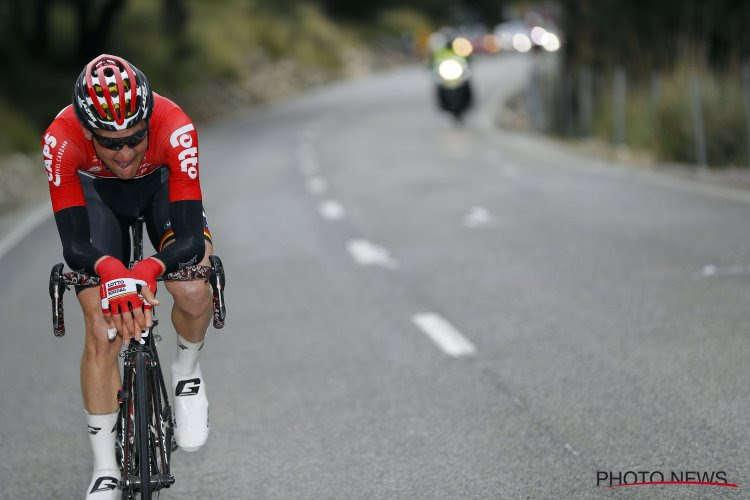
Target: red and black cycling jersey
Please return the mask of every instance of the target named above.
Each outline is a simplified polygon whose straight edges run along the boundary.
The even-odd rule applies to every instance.
[[[135,177],[130,180],[120,180],[97,156],[92,141],[86,138],[72,107],[68,106],[61,111],[46,130],[42,140],[43,156],[49,182],[50,195],[66,262],[72,269],[94,271],[94,263],[108,253],[90,243],[95,239],[92,232],[105,231],[99,224],[91,228],[88,210],[98,210],[93,206],[87,206],[87,196],[80,175],[96,178],[96,182],[106,183],[108,188],[119,190],[122,201],[132,201],[131,205],[144,196],[142,179],[159,177],[157,170],[168,169],[168,220],[176,243],[165,247],[155,245],[158,251],[155,256],[164,262],[169,273],[183,265],[199,262],[204,252],[204,223],[199,175],[197,133],[191,120],[175,103],[154,93],[154,109],[149,121],[148,144],[146,153]],[[111,207],[118,215],[124,215],[119,198]]]
[[[201,200],[198,161],[198,140],[194,125],[185,113],[174,103],[166,98],[154,93],[154,109],[150,120],[148,149],[135,178],[142,177],[162,166],[169,167],[169,201]],[[96,155],[92,142],[85,137],[71,105],[61,111],[48,128],[43,137],[43,154],[48,177],[52,205],[55,212],[74,206],[85,206],[85,200],[78,174],[79,170],[95,177],[116,178]]]

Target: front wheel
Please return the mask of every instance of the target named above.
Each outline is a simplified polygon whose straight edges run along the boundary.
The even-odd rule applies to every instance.
[[[135,385],[136,389],[136,405],[135,409],[136,433],[136,444],[139,463],[140,481],[140,492],[142,500],[151,500],[151,479],[149,438],[150,434],[149,425],[151,413],[149,406],[149,378],[146,365],[146,354],[139,351],[136,355]]]

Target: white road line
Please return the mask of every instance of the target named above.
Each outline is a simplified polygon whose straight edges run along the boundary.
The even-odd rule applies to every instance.
[[[309,193],[318,195],[325,193],[328,189],[328,182],[324,178],[319,176],[314,176],[316,177],[309,178],[306,183],[306,188]]]
[[[389,255],[387,249],[372,243],[364,239],[350,240],[347,244],[347,249],[354,260],[359,264],[365,266],[373,265],[395,270],[399,267],[399,263]]]
[[[699,277],[703,277],[708,278],[708,277],[731,276],[745,276],[750,275],[750,265],[717,266],[715,265],[707,265],[698,273]]]
[[[573,449],[571,445],[566,443],[564,447],[568,451],[572,454],[577,457],[580,456],[580,452],[579,452],[574,449]]]
[[[476,347],[468,340],[452,325],[446,320],[439,315],[434,313],[421,313],[412,316],[412,322],[418,326],[430,339],[437,344],[439,348],[449,355],[455,357],[470,356],[476,354]]]
[[[334,221],[343,219],[345,216],[345,210],[343,206],[338,202],[334,200],[326,200],[321,202],[319,206],[319,211],[322,217],[329,220],[334,220]]]
[[[19,223],[14,225],[14,227],[7,236],[0,238],[0,258],[3,257],[25,237],[45,220],[52,215],[52,211],[48,201],[41,204],[29,212]]]
[[[476,206],[471,208],[468,214],[465,215],[462,220],[463,225],[470,228],[475,228],[487,225],[491,223],[492,219],[490,212],[486,209],[481,207]]]

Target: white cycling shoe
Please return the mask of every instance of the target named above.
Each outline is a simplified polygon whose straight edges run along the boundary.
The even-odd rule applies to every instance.
[[[122,497],[122,492],[120,488],[120,469],[105,469],[103,470],[94,471],[91,481],[87,490],[86,500],[120,500]]]
[[[209,426],[208,403],[205,382],[201,374],[200,365],[196,363],[196,369],[191,375],[177,374],[172,368],[172,386],[174,398],[175,418],[175,436],[178,446],[185,451],[189,452],[196,451],[205,444],[209,433]]]

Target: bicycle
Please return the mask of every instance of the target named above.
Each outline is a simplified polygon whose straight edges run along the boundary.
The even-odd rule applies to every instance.
[[[124,499],[135,499],[138,493],[143,500],[151,499],[152,492],[157,492],[174,484],[175,478],[170,473],[171,452],[178,448],[174,436],[174,420],[156,346],[161,339],[156,330],[158,323],[154,309],[153,324],[145,336],[143,344],[133,339],[120,355],[122,359],[122,388],[118,393],[118,408],[116,451],[121,473],[120,485]],[[206,279],[211,283],[213,296],[213,324],[216,329],[223,328],[226,315],[223,293],[226,280],[222,263],[218,256],[211,255],[210,266],[189,266],[161,277],[157,281],[185,281],[197,279]],[[52,302],[53,332],[56,337],[65,336],[63,293],[71,286],[94,286],[99,284],[99,277],[76,271],[64,272],[62,262],[52,267],[48,291]],[[143,258],[143,219],[139,218],[130,225],[134,260],[130,262],[130,267]]]

